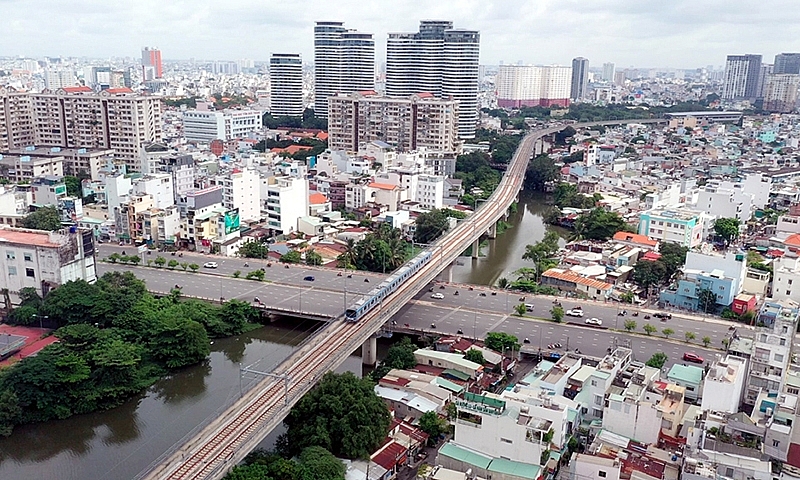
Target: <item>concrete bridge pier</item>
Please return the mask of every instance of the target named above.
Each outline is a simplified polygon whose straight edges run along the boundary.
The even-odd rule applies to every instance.
[[[371,336],[362,345],[362,362],[364,365],[373,366],[377,363],[377,337]]]
[[[497,236],[497,222],[496,222],[491,225],[491,226],[488,231],[488,237],[491,239],[495,239]]]
[[[479,258],[480,254],[480,237],[479,237],[473,242],[472,249],[472,258],[475,259]]]
[[[440,273],[437,278],[442,282],[451,283],[453,280],[453,264],[451,263],[444,268]]]
[[[509,212],[507,211],[503,214],[502,219],[502,221],[507,222],[509,218]]]

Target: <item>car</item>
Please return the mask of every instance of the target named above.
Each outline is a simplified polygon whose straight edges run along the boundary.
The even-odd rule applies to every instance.
[[[431,298],[436,299],[443,299],[445,298],[443,294],[439,293],[435,293],[431,295]]]
[[[553,350],[562,348],[562,344],[558,343],[552,343],[547,346],[548,349]]]
[[[576,309],[571,309],[564,313],[568,316],[577,317],[583,317],[583,313],[582,309],[578,308]]]
[[[214,269],[218,268],[218,266],[217,262],[207,262],[203,264],[204,269],[205,268]]]
[[[689,352],[685,352],[683,355],[683,360],[688,361],[694,363],[704,363],[704,358],[694,353]]]
[[[526,311],[528,312],[532,312],[534,309],[534,305],[530,304],[525,304]]]
[[[671,313],[667,313],[657,312],[653,314],[653,317],[657,318],[666,319],[671,319],[672,317]]]
[[[602,325],[602,320],[599,319],[595,317],[585,319],[585,323],[589,325],[600,326]]]
[[[304,279],[304,281],[315,281],[315,277],[313,276],[305,276]]]

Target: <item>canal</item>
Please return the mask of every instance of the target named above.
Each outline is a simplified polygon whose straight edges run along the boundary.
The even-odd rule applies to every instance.
[[[523,267],[533,267],[532,263],[521,259],[526,249],[526,245],[541,241],[547,230],[554,230],[564,239],[569,233],[562,228],[546,225],[543,220],[543,216],[548,207],[542,194],[525,192],[521,193],[516,212],[511,214],[508,221],[511,227],[481,248],[481,258],[460,257],[453,271],[453,282],[480,285],[495,285],[499,278],[504,277],[510,281],[517,280],[514,271]]]
[[[48,479],[71,480],[124,480],[132,478],[195,427],[219,411],[220,407],[239,396],[239,363],[246,365],[259,361],[255,368],[267,371],[290,353],[293,347],[311,334],[321,323],[287,320],[236,337],[213,341],[208,362],[185,369],[158,382],[144,393],[109,411],[72,417],[67,419],[17,427],[9,438],[0,437],[0,480]],[[360,376],[362,369],[360,356],[351,356],[337,371],[352,371]],[[279,432],[275,431],[265,441],[265,446],[270,446]]]
[[[258,361],[256,368],[268,370],[288,355],[292,348],[312,333],[317,323],[285,320],[234,338],[215,340],[211,347],[211,355],[206,363],[185,369],[158,382],[144,393],[109,411],[77,416],[64,420],[17,427],[10,438],[0,437],[0,479],[16,480],[39,479],[90,480],[130,479],[198,425],[218,413],[222,406],[234,400],[239,394],[239,363],[249,365]],[[482,248],[482,258],[459,257],[453,276],[455,282],[492,285],[502,276],[514,281],[513,271],[532,264],[521,259],[526,245],[541,240],[547,230],[553,228],[544,224],[542,217],[547,207],[541,195],[522,193],[516,212],[509,217],[510,228]],[[338,370],[362,374],[361,358],[352,355]],[[261,445],[270,448],[280,430],[276,429]],[[380,342],[379,356],[383,357],[390,340]],[[567,235],[564,230],[555,228],[560,235]]]

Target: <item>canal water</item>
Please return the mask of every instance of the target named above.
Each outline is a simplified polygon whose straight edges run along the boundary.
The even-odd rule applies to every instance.
[[[32,479],[97,480],[129,479],[133,477],[199,424],[218,414],[221,407],[239,395],[239,363],[249,365],[259,361],[254,368],[268,370],[288,355],[294,346],[303,341],[320,324],[286,320],[234,338],[215,340],[211,347],[211,355],[205,364],[188,368],[160,381],[141,395],[110,411],[73,417],[65,420],[17,427],[10,438],[0,437],[0,480]],[[540,195],[522,193],[517,211],[509,217],[510,228],[482,248],[482,258],[460,257],[453,274],[454,281],[475,284],[493,285],[502,276],[514,281],[513,270],[532,265],[522,259],[526,245],[541,240],[549,227],[543,223],[542,216],[547,207]],[[337,371],[351,371],[360,376],[362,372],[361,357],[351,356]],[[261,445],[270,448],[281,429],[276,429]],[[379,343],[381,359],[392,339]],[[560,235],[567,235],[564,230],[555,228]]]
[[[55,421],[17,427],[9,438],[0,437],[0,480],[52,479],[57,480],[124,480],[132,478],[195,427],[217,413],[219,408],[239,396],[239,363],[249,365],[258,361],[254,368],[268,371],[290,353],[293,345],[300,343],[318,327],[319,323],[287,320],[234,338],[215,340],[211,347],[211,355],[205,364],[188,368],[160,381],[143,394],[112,410]],[[337,371],[351,371],[361,376],[361,357],[351,356]],[[264,443],[268,447],[280,432],[275,431]]]
[[[493,240],[489,240],[488,245],[482,246],[480,258],[460,257],[453,271],[453,282],[480,285],[495,285],[499,278],[504,277],[510,281],[517,280],[513,272],[522,267],[533,267],[532,263],[522,259],[526,246],[541,241],[547,231],[552,230],[556,232],[563,238],[568,237],[568,231],[562,228],[546,225],[543,220],[543,216],[548,207],[542,194],[522,192],[520,198],[516,212],[510,215],[508,223],[512,226]]]

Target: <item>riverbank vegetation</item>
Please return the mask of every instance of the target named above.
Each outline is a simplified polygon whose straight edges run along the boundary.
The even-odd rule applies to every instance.
[[[57,329],[52,334],[60,340],[45,348],[35,356],[25,358],[0,372],[0,434],[10,435],[15,425],[65,418],[114,407],[140,392],[171,371],[202,362],[209,356],[209,338],[241,334],[249,323],[258,320],[259,312],[247,303],[234,300],[218,306],[194,299],[183,299],[178,289],[160,299],[147,292],[145,283],[129,272],[108,272],[92,284],[82,281],[69,282],[53,290],[42,300],[33,292],[25,292],[22,305],[11,316],[11,320],[22,325],[39,325],[40,320]]]

